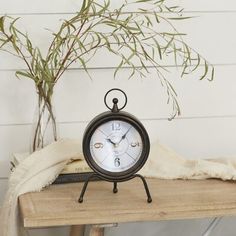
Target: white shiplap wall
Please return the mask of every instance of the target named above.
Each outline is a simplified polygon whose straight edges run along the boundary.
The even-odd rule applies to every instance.
[[[179,79],[179,70],[171,67],[172,61],[166,61],[170,71],[167,76],[173,83],[179,96],[179,100],[182,110],[182,116],[171,122],[166,121],[171,109],[166,104],[166,96],[153,72],[148,79],[141,80],[137,78],[126,81],[127,69],[122,70],[117,79],[113,81],[113,73],[114,59],[103,54],[97,55],[90,65],[90,72],[94,81],[89,80],[83,71],[75,68],[68,71],[58,85],[55,94],[56,113],[58,118],[61,137],[81,138],[86,123],[94,116],[104,110],[103,96],[106,91],[113,87],[120,87],[127,92],[129,99],[127,109],[143,120],[150,134],[152,141],[159,140],[163,143],[170,146],[187,158],[227,156],[236,155],[236,147],[234,143],[236,139],[236,83],[234,78],[236,70],[236,56],[234,52],[236,39],[236,28],[232,27],[236,21],[236,0],[228,0],[227,4],[219,0],[169,0],[170,4],[177,3],[184,7],[187,14],[198,16],[186,22],[176,22],[179,30],[188,33],[186,41],[190,44],[215,65],[216,71],[215,81],[211,83],[197,80],[198,74],[184,79]],[[0,105],[1,109],[0,124],[0,203],[1,203],[6,189],[9,170],[9,160],[12,152],[22,152],[28,150],[35,103],[35,96],[32,81],[24,80],[15,80],[14,69],[24,67],[21,63],[6,55],[0,54]],[[39,1],[23,0],[0,0],[0,14],[10,14],[22,17],[20,25],[29,33],[39,47],[46,47],[49,39],[49,33],[44,28],[57,29],[59,19],[70,17],[72,13],[78,10],[82,0],[53,0],[49,1],[43,0]],[[108,230],[106,235],[145,235],[168,235],[195,236],[203,232],[209,220],[198,220],[194,221],[181,221],[141,224],[124,224],[120,228]],[[41,231],[37,230],[31,231],[31,235],[65,235],[67,228]],[[228,232],[224,230],[224,235],[229,236],[234,235],[234,226],[225,220],[220,228],[230,225]],[[121,1],[111,1],[114,6],[120,5]],[[214,235],[223,235],[219,233],[214,231]]]

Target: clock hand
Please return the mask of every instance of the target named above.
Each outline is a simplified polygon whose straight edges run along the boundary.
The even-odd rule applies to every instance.
[[[117,143],[119,144],[124,138],[125,140],[125,138],[127,134],[130,130],[132,127],[131,125],[128,130],[126,132],[121,138],[121,140]]]
[[[112,141],[112,140],[107,138],[106,140],[115,146],[118,145]]]
[[[123,139],[125,139],[125,138],[127,134],[130,130],[132,127],[131,125],[129,128],[121,138],[119,142],[116,143],[112,141],[112,140],[107,138],[106,140],[114,145],[114,147],[118,147],[118,146]]]

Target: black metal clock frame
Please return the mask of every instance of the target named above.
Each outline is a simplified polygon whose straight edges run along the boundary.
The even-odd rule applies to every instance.
[[[87,188],[88,183],[92,178],[96,177],[106,181],[113,182],[113,192],[116,193],[118,192],[117,183],[126,181],[137,177],[141,179],[143,183],[147,196],[147,201],[149,204],[152,200],[147,183],[145,179],[142,175],[136,173],[142,168],[146,161],[148,157],[150,149],[150,143],[148,134],[146,130],[140,121],[132,115],[126,112],[119,111],[124,108],[127,102],[127,96],[122,90],[118,89],[110,89],[106,94],[104,98],[105,105],[112,111],[105,112],[95,117],[89,124],[86,129],[84,133],[83,142],[83,151],[85,159],[90,167],[95,173],[90,175],[85,182],[78,201],[82,203],[85,192]],[[113,120],[118,120],[126,122],[133,126],[139,133],[141,137],[143,145],[142,152],[139,159],[132,167],[127,170],[120,172],[113,172],[105,170],[98,165],[94,160],[90,151],[90,142],[92,136],[99,126]],[[117,90],[123,93],[125,97],[125,104],[120,110],[117,105],[119,100],[116,98],[113,99],[113,105],[112,110],[107,104],[106,99],[108,94],[113,90]]]

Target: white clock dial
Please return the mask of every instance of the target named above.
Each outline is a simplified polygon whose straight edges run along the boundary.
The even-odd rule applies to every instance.
[[[91,137],[90,146],[90,152],[94,160],[98,166],[107,171],[116,172],[120,172],[125,171],[135,165],[141,156],[142,151],[143,147],[142,139],[138,131],[132,125],[127,122],[119,120],[114,120],[105,123],[98,127]]]

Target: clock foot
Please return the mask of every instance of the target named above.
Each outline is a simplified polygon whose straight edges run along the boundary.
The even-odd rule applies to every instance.
[[[118,182],[114,182],[113,189],[113,193],[117,193],[118,192],[117,183]]]
[[[147,202],[150,203],[152,202],[152,198],[151,197],[147,199]]]
[[[134,177],[137,177],[141,179],[143,183],[147,196],[147,202],[150,203],[152,202],[152,198],[149,190],[148,185],[145,179],[142,175],[138,174],[135,174]]]

